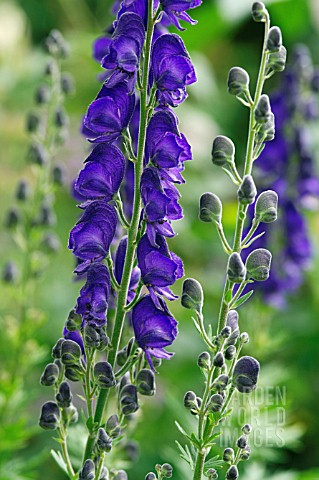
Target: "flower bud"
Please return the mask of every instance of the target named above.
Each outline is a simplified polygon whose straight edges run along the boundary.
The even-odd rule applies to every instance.
[[[252,391],[256,388],[260,367],[259,362],[252,357],[248,356],[241,357],[236,363],[233,374],[233,383],[239,392],[244,393],[248,393]]]
[[[272,190],[268,190],[261,193],[257,199],[255,206],[255,216],[257,221],[265,223],[270,223],[274,222],[277,218],[278,194]]]
[[[213,360],[213,363],[215,367],[220,368],[224,365],[224,356],[222,352],[218,352],[215,356]]]
[[[137,390],[134,384],[126,384],[122,389],[120,393],[120,400],[121,410],[123,414],[124,415],[128,415],[136,412],[139,408],[137,394]]]
[[[255,22],[264,22],[266,21],[267,11],[265,6],[262,2],[256,1],[258,2],[254,2],[252,6],[252,17]]]
[[[270,120],[271,114],[271,108],[269,98],[266,94],[262,94],[260,98],[254,112],[255,120],[258,124],[265,123]]]
[[[249,87],[249,76],[247,72],[243,69],[239,67],[232,67],[229,72],[228,77],[227,83],[228,87],[228,92],[233,95],[237,96],[247,91]]]
[[[113,474],[112,480],[128,480],[128,477],[125,471],[123,470],[118,470],[114,476]]]
[[[223,167],[229,163],[234,163],[235,148],[234,144],[228,137],[219,135],[215,138],[213,142],[212,151],[212,162],[217,166]]]
[[[23,202],[27,200],[30,195],[30,188],[28,182],[24,180],[20,180],[17,186],[16,192],[16,196],[15,194],[17,200]]]
[[[221,410],[224,403],[224,398],[219,394],[214,394],[210,399],[208,408],[213,412],[218,412]]]
[[[54,114],[54,122],[56,126],[56,127],[61,128],[67,125],[68,123],[68,118],[66,113],[64,109],[60,107],[57,107]]]
[[[65,377],[70,380],[74,382],[81,381],[83,376],[84,376],[84,373],[80,365],[79,365],[73,364],[75,365],[67,365],[65,369]]]
[[[54,430],[58,428],[61,417],[61,413],[59,408],[57,404],[55,402],[49,401],[42,405],[41,413],[40,417],[39,422],[40,427],[46,430]]]
[[[104,361],[100,361],[102,362],[97,362],[94,366],[94,377],[95,381],[99,387],[103,389],[110,388],[116,385],[116,382],[112,367],[109,362]]]
[[[244,450],[240,452],[240,454],[239,458],[244,461],[249,459],[251,452],[250,446],[248,444],[244,449]]]
[[[227,318],[226,325],[231,328],[231,334],[227,341],[227,345],[233,345],[235,344],[240,333],[239,331],[238,324],[238,314],[236,310],[230,310],[227,315]]]
[[[245,279],[246,273],[246,269],[244,264],[240,256],[237,252],[233,252],[229,257],[227,268],[227,272],[228,278],[232,283],[240,283]]]
[[[56,29],[53,29],[45,40],[44,46],[48,52],[52,55],[56,57],[60,57],[65,58],[69,53],[69,48],[62,35],[61,32]]]
[[[220,334],[221,337],[227,339],[225,338],[229,338],[231,334],[231,328],[229,326],[225,326],[221,331]]]
[[[64,409],[64,411],[67,417],[69,423],[76,423],[78,420],[78,412],[77,408],[73,405],[71,404],[70,406]]]
[[[75,331],[80,330],[82,323],[82,319],[81,315],[77,314],[74,308],[69,313],[68,317],[66,321],[65,326],[66,327],[68,331]]]
[[[282,45],[281,45],[278,51],[272,52],[268,55],[268,68],[272,68],[270,69],[275,72],[280,72],[284,71],[286,63],[287,52],[286,48]]]
[[[236,443],[238,448],[243,449],[246,447],[248,442],[247,439],[246,435],[241,435],[237,440],[237,442]]]
[[[218,479],[216,478],[218,478],[218,474],[216,470],[213,468],[209,468],[206,473],[206,474],[208,478],[208,480]]]
[[[87,459],[89,460],[86,460],[83,466],[79,473],[79,480],[94,480],[95,476],[95,467],[94,463],[91,459]]]
[[[209,353],[205,351],[200,354],[197,361],[197,365],[201,368],[207,370],[210,368],[211,362],[211,358]]]
[[[62,358],[61,357],[62,344],[63,344],[65,340],[64,338],[60,338],[56,343],[54,346],[52,350],[52,357],[56,359]]]
[[[152,472],[150,472],[146,475],[145,480],[157,480],[157,476]]]
[[[61,350],[61,360],[64,365],[72,365],[78,363],[81,357],[81,349],[79,345],[75,342],[72,340],[66,340],[62,343]]]
[[[53,363],[47,364],[41,376],[40,381],[41,385],[46,386],[51,386],[55,384],[58,379],[59,375],[59,369],[57,365]]]
[[[256,135],[256,141],[259,143],[272,141],[274,139],[275,135],[275,118],[273,113],[271,112],[268,119],[265,123],[260,124],[260,127]]]
[[[281,31],[279,27],[274,26],[270,28],[268,35],[267,42],[267,50],[270,52],[278,52],[280,48],[282,45],[282,36]]]
[[[143,369],[139,371],[139,372],[136,379],[136,383],[137,391],[141,394],[147,396],[153,396],[155,393],[155,378],[154,374],[151,370],[147,369]]]
[[[189,278],[184,281],[182,295],[181,299],[181,303],[183,307],[189,309],[193,309],[199,312],[201,311],[203,304],[203,292],[202,288],[200,284],[196,279]]]
[[[268,279],[269,275],[272,256],[270,252],[266,249],[261,248],[255,250],[248,255],[246,262],[246,266],[247,272],[250,278],[252,278],[257,281],[264,281]]]
[[[7,213],[6,219],[5,222],[6,227],[10,229],[13,228],[15,228],[19,223],[21,219],[21,218],[20,214],[18,210],[14,208],[11,208]]]
[[[44,235],[42,242],[42,245],[45,250],[49,253],[56,253],[60,248],[60,241],[57,236],[53,233],[49,232]]]
[[[226,448],[223,453],[223,460],[228,463],[233,463],[235,458],[234,451],[232,448]]]
[[[74,92],[75,89],[73,77],[69,74],[67,73],[63,73],[61,76],[61,88],[64,94],[68,95]]]
[[[228,470],[226,473],[226,480],[237,480],[237,479],[239,475],[238,470],[236,465],[232,465]]]
[[[212,193],[208,192],[203,194],[200,198],[200,202],[199,217],[201,221],[206,222],[211,222],[213,221],[219,224],[221,223],[222,213],[222,204],[218,196]]]
[[[84,340],[86,345],[91,348],[97,348],[100,344],[100,336],[98,331],[94,326],[90,325],[87,324],[84,329]]]
[[[167,478],[171,478],[172,476],[173,471],[173,467],[169,464],[168,463],[164,463],[161,467],[161,471],[162,477]]]
[[[129,441],[123,446],[124,456],[123,460],[127,460],[130,462],[136,462],[139,456],[139,447],[136,441]]]
[[[102,327],[97,329],[99,334],[100,340],[99,347],[98,345],[97,350],[102,351],[106,349],[109,344],[109,338],[106,334],[103,328]]]
[[[195,409],[195,411],[198,407],[197,403],[196,394],[192,391],[187,391],[184,397],[184,407],[188,409],[189,410]]]
[[[217,377],[213,383],[213,388],[216,389],[217,392],[221,392],[226,389],[229,379],[228,375],[224,374],[222,374]]]
[[[55,222],[55,216],[51,205],[44,203],[40,206],[40,212],[38,224],[44,226],[52,226]]]
[[[53,181],[56,185],[61,186],[65,185],[66,181],[66,175],[64,167],[61,165],[55,165],[52,170],[52,177]]]
[[[7,283],[10,284],[14,284],[17,280],[19,276],[19,271],[17,266],[14,262],[10,261],[6,262],[3,268],[2,275],[2,280]]]
[[[251,175],[245,175],[245,176],[242,183],[237,192],[238,198],[241,204],[245,205],[249,205],[253,203],[257,194],[257,190],[253,179]]]
[[[126,363],[128,357],[127,352],[127,346],[124,347],[124,348],[118,351],[116,359],[117,364],[121,367],[122,366]]]
[[[240,337],[241,343],[246,344],[244,343],[249,343],[249,336],[247,332],[243,332]]]
[[[70,387],[69,383],[65,381],[63,381],[60,386],[59,389],[58,393],[56,395],[56,400],[59,407],[64,408],[70,407],[73,397]]]
[[[236,347],[233,345],[229,345],[226,350],[225,353],[225,359],[228,360],[232,360],[236,353]]]
[[[29,133],[33,133],[37,131],[38,128],[40,123],[40,119],[38,115],[32,112],[31,112],[27,115],[26,122],[26,129]]]
[[[49,87],[46,85],[42,85],[40,86],[39,86],[35,93],[35,102],[38,104],[46,104],[49,102],[51,95],[51,93]]]
[[[115,414],[111,416],[110,416],[107,421],[105,427],[105,429],[109,436],[114,439],[115,438],[116,438],[120,435],[121,431],[119,420],[118,416]]]
[[[27,155],[28,160],[35,164],[42,166],[48,163],[49,156],[47,151],[43,145],[38,143],[32,143],[29,148]]]
[[[97,438],[96,445],[99,452],[110,452],[112,448],[112,440],[103,428],[99,428]]]
[[[245,435],[249,435],[250,434],[252,430],[252,426],[250,424],[246,424],[242,427],[242,431]]]

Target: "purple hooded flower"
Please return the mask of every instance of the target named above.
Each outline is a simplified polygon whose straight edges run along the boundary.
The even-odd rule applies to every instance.
[[[122,133],[123,129],[127,127],[133,112],[135,104],[135,94],[129,94],[127,83],[120,83],[112,88],[108,88],[103,85],[98,95],[89,107],[83,122],[85,129],[89,139],[95,142],[112,142],[118,138]]]
[[[186,10],[192,9],[197,7],[202,4],[202,0],[160,0],[160,2],[164,11],[167,15],[169,19],[176,28],[180,30],[185,30],[181,26],[178,20],[183,20],[192,25],[198,23],[190,17],[186,12]]]
[[[77,300],[76,312],[81,315],[84,322],[91,324],[97,327],[101,327],[105,325],[106,321],[106,313],[110,292],[110,277],[108,269],[105,265],[98,263],[92,263],[87,270],[87,279],[85,284],[80,291],[80,295]]]
[[[70,232],[69,243],[69,248],[73,250],[73,254],[83,260],[89,260],[100,261],[104,259],[108,252],[111,243],[114,237],[117,221],[117,215],[115,209],[104,201],[94,201],[89,203],[80,219]]]
[[[104,57],[109,53],[111,41],[111,38],[107,36],[103,35],[103,36],[99,37],[94,41],[93,46],[93,58],[98,61],[101,62],[103,58]]]
[[[120,285],[122,278],[124,265],[127,247],[127,243],[128,239],[125,235],[120,241],[116,252],[114,264],[114,274],[117,281]],[[133,299],[135,290],[138,285],[140,278],[140,271],[138,267],[135,267],[132,272],[129,286],[128,299],[128,303]]]
[[[135,13],[124,13],[119,19],[113,34],[108,54],[103,58],[101,63],[104,68],[110,70],[107,75],[106,84],[109,88],[123,81],[128,80],[129,91],[133,92],[136,80],[136,73],[138,69],[140,57],[144,43],[145,35],[145,30],[143,22],[139,15]]]
[[[85,162],[85,165],[78,177],[75,184],[75,189],[80,195],[89,199],[96,199],[102,197],[107,201],[111,200],[114,194],[118,192],[122,181],[124,177],[125,167],[125,159],[121,151],[115,146],[105,143],[99,143],[93,150]]]
[[[169,359],[173,354],[165,351],[164,347],[171,345],[177,336],[177,323],[167,308],[164,302],[160,300],[160,307],[155,305],[151,297],[147,294],[134,308],[132,314],[132,320],[135,337],[138,344],[144,351],[151,368],[154,370],[151,355],[156,356],[154,357]]]
[[[164,295],[167,299],[172,300],[177,298],[172,292],[168,286],[173,285],[177,279],[181,278],[184,274],[182,260],[172,252],[169,251],[165,238],[157,233],[155,240],[158,247],[154,248],[148,239],[147,235],[142,236],[137,249],[138,264],[141,271],[141,275],[143,282],[148,288],[154,302],[158,305],[158,298],[156,294]]]
[[[176,106],[183,102],[187,98],[186,86],[196,82],[196,74],[188,53],[183,42],[179,36],[175,34],[164,34],[155,41],[152,51],[152,69],[154,80],[158,90],[157,97],[160,104]]]

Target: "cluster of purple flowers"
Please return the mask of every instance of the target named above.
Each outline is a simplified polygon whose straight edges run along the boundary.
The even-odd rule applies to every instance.
[[[312,257],[312,248],[309,236],[305,210],[318,207],[319,189],[319,177],[316,173],[316,161],[314,155],[314,150],[310,136],[311,121],[318,120],[319,116],[317,92],[319,91],[319,71],[314,69],[309,52],[305,46],[299,45],[293,50],[290,64],[283,76],[281,86],[277,92],[273,95],[271,103],[276,120],[276,138],[267,144],[256,165],[260,173],[258,185],[261,190],[271,189],[277,192],[280,199],[278,213],[280,220],[275,226],[263,224],[258,228],[257,233],[265,231],[265,235],[254,243],[252,249],[265,244],[273,252],[274,260],[269,279],[263,284],[263,295],[266,301],[278,308],[285,308],[287,295],[299,288],[303,282],[305,269],[309,264]]]
[[[145,0],[124,0],[118,7],[117,18],[106,34],[94,43],[94,55],[104,69],[102,87],[94,101],[90,105],[83,120],[82,132],[94,146],[74,184],[75,195],[83,202],[79,206],[84,212],[70,234],[69,245],[79,264],[75,272],[87,278],[77,301],[76,312],[82,316],[82,327],[89,325],[100,329],[107,323],[106,317],[111,295],[116,296],[111,287],[111,276],[121,285],[128,240],[127,235],[120,239],[122,234],[117,210],[119,198],[124,198],[124,213],[131,216],[134,197],[135,170],[134,165],[137,159],[140,112],[140,102],[138,92],[140,85],[140,66],[147,29],[148,8]],[[149,291],[133,309],[132,320],[136,341],[145,352],[150,365],[153,369],[151,357],[170,358],[164,347],[172,343],[177,333],[177,323],[168,310],[164,298],[171,300],[176,298],[170,289],[176,280],[183,276],[183,265],[181,259],[169,250],[166,239],[175,235],[170,221],[182,218],[182,209],[178,202],[180,195],[175,185],[185,182],[182,176],[185,161],[192,158],[191,149],[184,135],[179,132],[177,117],[171,108],[179,105],[187,96],[186,87],[196,81],[195,71],[183,42],[178,35],[167,33],[167,27],[171,22],[181,30],[180,20],[195,24],[186,11],[199,5],[202,0],[164,0],[154,2],[154,14],[157,18],[151,49],[149,76],[149,112],[143,161],[143,170],[140,181],[141,213],[139,226],[140,232],[137,250],[137,266],[132,270],[127,302],[133,300],[138,283],[142,282]],[[114,273],[109,271],[103,260],[111,257],[110,249],[116,242],[118,246],[114,258]],[[126,142],[131,142],[129,150]]]

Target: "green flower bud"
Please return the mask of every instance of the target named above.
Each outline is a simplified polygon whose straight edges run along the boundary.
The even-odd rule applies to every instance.
[[[229,257],[228,261],[227,270],[228,279],[233,283],[240,283],[245,279],[246,275],[246,269],[244,264],[240,256],[237,252],[233,252]]]
[[[57,107],[54,114],[54,122],[56,126],[56,127],[60,128],[65,127],[68,123],[68,118],[66,113],[64,109],[60,107]]]
[[[55,29],[50,32],[50,33],[46,39],[45,42],[44,46],[46,49],[52,56],[57,57],[65,58],[69,53],[69,48],[62,35],[61,32],[56,29]]]
[[[171,478],[172,476],[173,471],[173,467],[169,464],[168,463],[164,463],[161,467],[161,473],[164,478]]]
[[[204,299],[203,296],[203,292],[202,288],[200,284],[196,279],[189,278],[184,281],[182,295],[181,299],[181,303],[184,308],[196,310],[196,311],[200,312],[202,308]]]
[[[252,426],[250,424],[246,424],[242,427],[242,431],[245,435],[249,435],[250,434],[252,430]]]
[[[97,362],[94,366],[94,377],[95,381],[99,387],[103,389],[110,388],[116,385],[116,382],[112,367],[109,362],[104,361],[100,361],[102,362]]]
[[[192,391],[187,391],[184,397],[184,407],[188,409],[189,410],[197,410],[198,407],[196,394]]]
[[[77,314],[74,308],[69,313],[68,317],[66,321],[65,326],[69,331],[75,331],[80,330],[82,323],[82,319],[81,315]]]
[[[211,364],[211,358],[209,353],[205,351],[200,354],[197,361],[197,365],[201,368],[207,370],[210,368]]]
[[[139,408],[137,394],[137,390],[134,384],[126,384],[122,389],[120,393],[120,400],[121,410],[123,415],[129,415],[136,412]]]
[[[100,338],[100,343],[98,347],[97,346],[97,350],[102,351],[103,351],[108,347],[109,343],[109,338],[103,328],[99,328],[98,330]]]
[[[237,96],[247,91],[249,87],[249,81],[250,81],[248,73],[243,69],[239,67],[232,67],[229,72],[228,77],[227,83],[228,87],[228,92],[233,95]]]
[[[51,93],[49,87],[46,85],[43,85],[39,86],[35,93],[35,102],[38,104],[46,104],[50,101]]]
[[[19,270],[17,266],[14,262],[10,261],[6,262],[3,268],[2,275],[2,280],[6,283],[10,284],[14,284],[18,280],[19,274]]]
[[[137,391],[141,394],[147,396],[152,396],[154,395],[156,390],[155,385],[155,378],[154,374],[151,370],[147,369],[143,369],[139,371],[139,372],[136,379],[136,383]]]
[[[100,336],[98,331],[94,326],[87,324],[84,329],[84,340],[86,345],[91,348],[97,348],[100,344]]]
[[[244,450],[240,452],[240,456],[239,458],[244,461],[249,459],[251,452],[250,446],[248,444],[244,449]]]
[[[61,88],[64,94],[65,93],[67,95],[74,93],[75,88],[74,83],[73,77],[69,74],[67,73],[63,73],[61,77]]]
[[[26,124],[26,129],[29,133],[33,133],[37,131],[40,123],[40,119],[38,115],[32,112],[31,112],[27,115]]]
[[[228,137],[220,135],[215,138],[213,142],[212,151],[212,162],[217,166],[223,167],[229,163],[234,163],[235,148],[234,144]]]
[[[233,463],[235,458],[234,451],[232,448],[226,448],[223,453],[223,458],[224,462],[229,463]]]
[[[56,185],[61,186],[65,185],[66,181],[66,175],[64,167],[61,165],[55,165],[53,168],[52,173],[52,177],[53,181]]]
[[[5,224],[7,228],[11,229],[15,228],[20,222],[21,218],[20,213],[16,208],[11,208],[7,213]]]
[[[66,340],[62,343],[61,350],[61,360],[64,365],[70,365],[77,364],[79,361],[81,357],[82,352],[80,347],[77,343],[72,340]]]
[[[53,348],[52,351],[52,357],[56,359],[60,359],[61,357],[62,344],[63,344],[65,340],[64,338],[60,338],[56,343]]]
[[[127,346],[124,347],[124,348],[118,351],[116,359],[117,364],[121,367],[122,366],[126,363],[128,357],[127,352]]]
[[[232,382],[239,392],[244,393],[249,393],[255,389],[257,384],[260,367],[259,362],[255,358],[248,356],[241,357],[236,363],[233,374],[233,378]]]
[[[215,356],[213,360],[213,365],[218,368],[221,368],[224,364],[224,360],[225,362],[224,356],[222,352],[218,352]]]
[[[226,480],[237,480],[237,479],[239,475],[238,470],[236,465],[232,465],[228,470],[226,473]]]
[[[123,470],[118,470],[115,475],[113,474],[112,480],[128,480],[128,477],[125,471]]]
[[[58,379],[59,375],[59,369],[56,364],[52,363],[51,363],[47,365],[46,366],[41,376],[40,381],[41,385],[46,386],[51,386],[55,384]]]
[[[214,394],[210,399],[208,407],[210,411],[215,412],[213,413],[221,411],[222,408],[224,403],[224,398],[219,394]]]
[[[222,374],[217,377],[213,383],[213,387],[217,392],[221,392],[226,389],[229,379],[228,375],[224,374]]]
[[[265,5],[261,2],[257,2],[259,1],[255,2],[254,2],[252,6],[252,17],[255,22],[264,22],[266,21],[267,11]]]
[[[246,435],[242,435],[238,438],[236,443],[238,448],[243,449],[246,447],[248,442],[247,437]]]
[[[73,364],[75,365],[67,365],[65,369],[65,377],[70,380],[74,382],[81,381],[84,375],[84,373],[80,365]]]
[[[79,480],[94,480],[95,476],[95,467],[94,463],[91,459],[87,459],[89,460],[86,460],[83,466],[79,473]]]
[[[29,148],[27,155],[28,160],[33,163],[42,166],[47,164],[49,159],[49,156],[47,151],[43,145],[38,143],[32,143]]]
[[[20,180],[17,186],[16,192],[16,196],[15,194],[17,200],[23,202],[27,200],[29,198],[30,194],[30,187],[28,182],[24,180]]]
[[[261,248],[255,250],[248,255],[246,262],[246,267],[249,277],[257,281],[264,281],[268,279],[270,270],[272,256],[270,252],[266,249]]]
[[[218,474],[216,470],[213,468],[209,468],[206,473],[206,474],[208,478],[208,480],[218,479],[216,478],[218,478]]]
[[[265,123],[260,124],[260,127],[256,135],[256,141],[260,143],[265,142],[271,141],[274,139],[275,135],[275,118],[273,113],[271,112],[268,119]]]
[[[286,63],[287,52],[286,48],[282,45],[281,45],[278,51],[271,52],[268,56],[268,61],[267,65],[272,71],[276,72],[280,72],[284,71]]]
[[[237,192],[238,198],[241,204],[245,205],[249,205],[253,203],[254,203],[256,195],[257,195],[257,190],[253,179],[251,175],[246,175],[244,178],[242,183]]]
[[[57,404],[55,402],[49,401],[42,405],[41,413],[40,417],[39,422],[40,427],[46,430],[54,430],[58,428],[60,421],[61,417],[61,413],[59,408]]]
[[[247,332],[243,332],[240,337],[241,344],[242,343],[244,344],[249,343],[249,336]]]
[[[270,223],[274,222],[277,218],[278,196],[276,192],[271,190],[268,190],[261,193],[257,199],[255,206],[255,216],[257,221],[265,223]]]
[[[274,26],[270,28],[268,35],[267,42],[267,50],[270,52],[278,52],[280,48],[282,45],[282,36],[281,31],[279,27]]]
[[[157,480],[157,476],[152,472],[150,472],[146,475],[145,480]]]
[[[114,415],[110,416],[107,421],[105,427],[105,429],[109,436],[114,439],[115,438],[116,438],[121,434],[121,430],[118,416],[115,413]]]
[[[225,353],[225,359],[228,360],[232,360],[236,353],[236,347],[233,345],[229,345],[226,350]]]
[[[230,326],[226,326],[221,330],[220,335],[223,338],[229,338],[231,334],[232,331]]]
[[[71,404],[70,406],[64,409],[64,411],[67,417],[69,423],[76,423],[78,420],[78,412],[77,408],[73,405]]]
[[[222,215],[222,204],[218,196],[212,193],[208,192],[203,194],[200,198],[200,202],[199,215],[200,220],[204,222],[215,222],[219,224],[221,223]]]
[[[254,113],[256,123],[260,124],[268,122],[271,117],[271,108],[269,98],[266,94],[262,94],[260,98],[257,105],[255,110]]]
[[[100,453],[105,452],[110,452],[112,448],[112,439],[106,432],[102,427],[98,431],[97,439],[96,444],[97,448]]]
[[[51,232],[47,232],[44,236],[42,241],[41,243],[44,249],[47,253],[55,253],[60,249],[61,243],[60,245],[60,241],[58,238],[55,234]]]
[[[62,408],[66,408],[70,407],[73,397],[72,393],[71,392],[70,386],[68,382],[64,381],[60,385],[58,393],[56,395],[56,399],[58,406]]]

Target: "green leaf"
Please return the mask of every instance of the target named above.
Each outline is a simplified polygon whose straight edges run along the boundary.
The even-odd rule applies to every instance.
[[[246,302],[251,296],[254,292],[254,290],[252,290],[250,291],[238,299],[231,307],[233,309],[237,308]]]
[[[87,419],[86,424],[86,425],[88,429],[91,433],[97,431],[99,426],[98,422],[94,422],[93,416],[92,418],[91,416]]]
[[[189,437],[187,433],[186,432],[176,420],[175,423],[178,429],[182,434],[183,435],[187,437]]]
[[[62,456],[60,452],[58,451],[51,450],[51,452],[50,452],[53,458],[59,467],[68,475],[68,473],[66,465]]]
[[[197,321],[194,317],[191,317],[194,323],[195,327],[198,331],[201,335],[201,330],[199,325]]]
[[[232,300],[232,291],[231,289],[227,291],[225,295],[225,302],[228,303]]]

